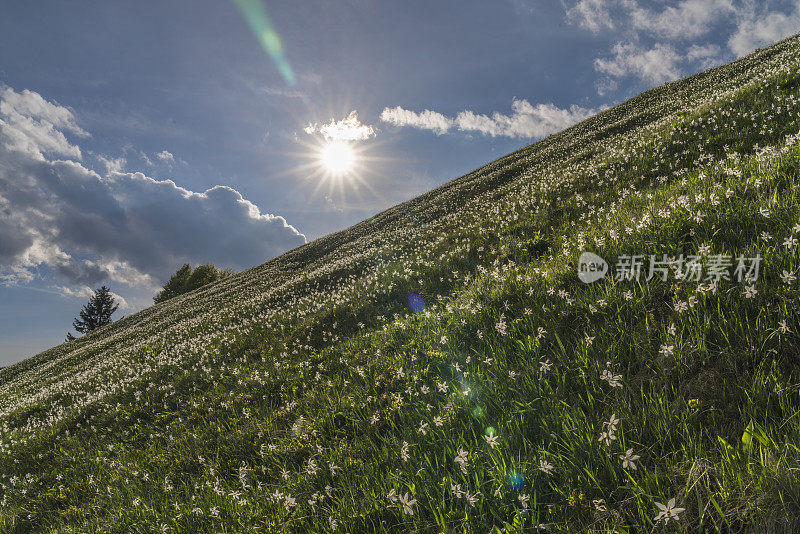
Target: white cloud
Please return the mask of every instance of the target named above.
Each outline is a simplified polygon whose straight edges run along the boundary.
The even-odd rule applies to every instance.
[[[89,135],[78,126],[72,112],[68,109],[46,101],[37,93],[26,90],[18,93],[8,86],[0,86],[0,131],[3,135],[5,144],[8,149],[24,152],[38,159],[44,159],[44,154],[58,155],[80,160],[82,155],[79,147],[70,143],[62,131],[67,131],[79,137],[85,137]]]
[[[32,135],[25,120],[4,120],[11,115],[43,123],[45,115],[51,127],[60,119],[62,127],[68,124],[68,110],[55,105],[33,107],[26,104],[42,98],[35,93],[5,90],[0,105],[3,121],[0,125],[0,266],[0,281],[11,284],[28,282],[50,269],[70,286],[93,286],[107,280],[130,286],[158,287],[181,263],[213,263],[219,266],[242,269],[258,264],[305,242],[305,237],[280,216],[265,213],[230,187],[216,186],[201,193],[182,188],[169,180],[157,180],[140,173],[122,172],[119,160],[98,156],[110,172],[104,177],[75,161],[46,158],[42,154],[73,155],[71,150],[57,150],[60,131],[54,127],[44,130],[48,135]]]
[[[515,99],[512,103],[512,115],[506,115],[496,112],[491,115],[477,114],[469,110],[461,111],[454,119],[428,109],[419,114],[399,107],[384,109],[381,115],[382,120],[398,126],[407,126],[432,131],[438,135],[445,133],[454,127],[463,132],[476,132],[494,137],[527,138],[541,138],[559,131],[589,117],[598,111],[573,105],[568,109],[559,108],[551,104],[539,104],[534,106],[526,100]]]
[[[792,12],[784,13],[770,10],[762,6],[761,13],[756,13],[756,3],[749,2],[739,12],[736,31],[728,38],[728,45],[731,51],[739,58],[752,52],[757,48],[763,47],[772,44],[800,31],[800,1],[794,1]]]
[[[707,44],[705,45],[693,45],[686,51],[686,59],[691,62],[698,62],[701,68],[705,69],[720,64],[722,60],[722,52],[720,47],[715,44]]]
[[[118,158],[113,158],[107,157],[101,154],[96,154],[95,156],[100,162],[104,164],[107,173],[113,173],[122,171],[126,164],[126,159],[122,157]]]
[[[159,160],[171,163],[175,160],[174,155],[165,149],[160,152],[156,154],[156,156]]]
[[[777,1],[735,0],[680,0],[676,2],[663,2],[659,8],[646,7],[640,0],[579,0],[566,9],[566,19],[596,34],[603,30],[613,30],[621,34],[611,51],[612,56],[595,58],[595,70],[608,76],[597,83],[598,93],[604,94],[616,88],[616,78],[634,76],[650,84],[658,84],[682,77],[683,66],[690,65],[705,69],[731,59],[731,53],[739,57],[748,54],[757,48],[769,45],[800,31],[800,0],[792,0],[790,11],[781,11]],[[727,40],[727,51],[717,44],[695,42],[700,38],[710,34]]]
[[[699,37],[709,32],[713,24],[736,12],[731,0],[683,0],[672,6],[666,6],[663,10],[658,12],[641,7],[636,0],[622,0],[622,5],[629,18],[629,23],[635,29],[645,31],[662,38],[685,41]]]
[[[420,129],[433,131],[437,136],[448,132],[450,128],[455,125],[455,121],[440,113],[429,110],[425,110],[419,113],[404,109],[399,106],[392,108],[385,108],[380,115],[380,119],[384,122],[402,127],[407,126]]]
[[[596,34],[600,32],[603,28],[612,29],[616,27],[611,17],[610,10],[615,2],[612,0],[579,0],[574,6],[567,11],[567,17],[569,21],[574,22]]]
[[[305,133],[310,135],[319,132],[326,140],[347,141],[352,141],[365,140],[375,136],[375,132],[372,126],[364,124],[359,121],[357,111],[352,111],[347,118],[337,121],[332,118],[330,123],[321,125],[312,123],[303,129]]]
[[[94,290],[88,286],[81,286],[73,288],[66,286],[53,285],[51,288],[61,295],[67,297],[71,297],[83,299],[88,299],[94,296]],[[131,307],[127,301],[122,296],[110,290],[109,293],[115,300],[120,310],[128,309]]]
[[[609,58],[596,58],[594,63],[595,71],[615,77],[622,77],[628,75],[634,75],[652,84],[658,84],[677,79],[681,76],[680,65],[682,58],[672,46],[660,43],[649,49],[645,49],[633,43],[624,43],[617,42],[612,49],[613,57]]]

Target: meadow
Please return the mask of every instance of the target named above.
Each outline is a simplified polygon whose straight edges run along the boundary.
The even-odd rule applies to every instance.
[[[654,89],[354,226],[300,247],[266,263],[130,316],[0,371],[0,531],[17,532],[796,532],[800,529],[800,259],[800,37],[792,37],[732,63]],[[661,276],[616,277],[622,257],[657,258],[694,258],[704,269],[693,277],[684,264],[669,261]],[[584,250],[608,260],[610,274],[591,285],[578,280],[577,265]],[[725,257],[733,263],[713,274]]]

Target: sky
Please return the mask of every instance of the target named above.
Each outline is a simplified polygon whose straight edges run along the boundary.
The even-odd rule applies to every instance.
[[[345,228],[658,85],[738,58],[800,31],[800,1],[682,0],[675,2],[637,0],[341,1],[184,0],[124,2],[117,0],[71,2],[11,0],[0,4],[0,366],[14,363],[62,342],[73,320],[94,289],[107,284],[121,304],[115,319],[148,307],[159,288],[183,262],[243,270],[321,236]]]

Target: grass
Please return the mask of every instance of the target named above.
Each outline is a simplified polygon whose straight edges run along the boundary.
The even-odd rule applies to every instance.
[[[347,230],[310,243],[265,264],[136,314],[91,334],[0,371],[0,529],[7,532],[530,532],[795,532],[800,525],[800,324],[797,241],[800,236],[800,148],[797,119],[800,108],[800,39],[793,37],[741,60],[653,90]],[[584,249],[610,260],[633,254],[762,256],[757,282],[662,279],[579,282],[575,266]],[[427,307],[417,314],[405,304],[409,291],[421,294]],[[666,523],[659,503],[678,512]]]

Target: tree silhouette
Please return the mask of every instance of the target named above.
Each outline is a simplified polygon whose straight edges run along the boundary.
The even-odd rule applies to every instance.
[[[79,314],[79,318],[75,318],[73,322],[73,326],[75,330],[81,333],[87,333],[111,323],[111,315],[117,310],[118,305],[106,286],[101,286],[94,294],[83,308]]]

